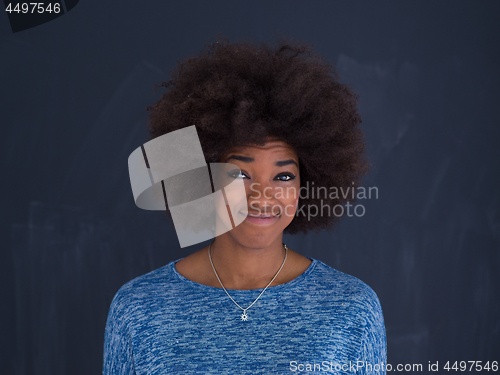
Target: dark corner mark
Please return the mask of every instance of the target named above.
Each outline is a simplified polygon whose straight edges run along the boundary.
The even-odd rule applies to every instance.
[[[4,10],[8,17],[11,28],[13,33],[19,32],[30,28],[35,27],[50,21],[63,15],[72,9],[78,4],[79,0],[62,0],[39,2],[33,2],[27,0],[23,1],[18,1],[4,0]]]

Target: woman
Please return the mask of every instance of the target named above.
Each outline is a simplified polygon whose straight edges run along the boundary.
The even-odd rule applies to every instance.
[[[161,85],[170,89],[150,110],[150,134],[152,138],[195,124],[207,162],[223,162],[235,164],[239,169],[234,177],[243,179],[247,196],[248,213],[244,221],[233,229],[216,237],[211,244],[190,255],[128,282],[116,294],[111,305],[106,326],[103,374],[171,374],[186,373],[215,374],[358,373],[385,373],[386,341],[383,317],[379,301],[372,289],[355,277],[343,274],[318,260],[302,256],[282,243],[284,232],[293,233],[332,228],[340,218],[340,208],[353,197],[300,191],[308,186],[355,190],[368,168],[364,155],[364,141],[359,125],[361,120],[356,108],[357,96],[347,85],[339,83],[336,70],[302,43],[282,40],[274,47],[250,42],[232,44],[223,39],[205,48],[200,54],[181,63],[172,74],[172,79]]]

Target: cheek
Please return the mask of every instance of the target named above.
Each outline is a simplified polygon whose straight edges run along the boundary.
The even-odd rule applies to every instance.
[[[297,205],[300,197],[300,181],[297,181],[295,186],[294,187],[293,193],[290,198],[291,201],[293,201],[293,204]]]
[[[287,201],[287,204],[295,206],[297,206],[299,199],[298,193],[296,196],[291,195]]]
[[[282,202],[283,205],[285,209],[285,215],[289,217],[293,217],[295,214],[298,205],[299,197],[299,192],[298,188],[301,186],[296,186],[292,191],[291,189],[289,193]]]

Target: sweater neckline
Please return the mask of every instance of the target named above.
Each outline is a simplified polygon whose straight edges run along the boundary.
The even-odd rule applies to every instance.
[[[269,291],[279,291],[286,288],[289,288],[305,280],[313,271],[315,267],[318,262],[316,259],[310,257],[306,257],[312,261],[312,262],[306,270],[301,274],[295,278],[285,283],[269,287],[266,292]],[[203,289],[211,291],[219,291],[223,289],[199,283],[189,279],[180,274],[176,268],[174,264],[184,258],[179,258],[178,260],[172,261],[167,265],[170,272],[179,280],[184,283],[196,288]],[[261,291],[265,288],[253,289],[230,289],[226,288],[226,290],[235,293],[249,293],[259,291]]]

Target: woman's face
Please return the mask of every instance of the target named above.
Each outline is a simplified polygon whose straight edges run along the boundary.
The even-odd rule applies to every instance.
[[[256,146],[237,148],[226,154],[222,161],[234,164],[241,169],[241,174],[236,173],[234,177],[241,178],[244,182],[246,193],[248,212],[246,219],[227,233],[244,246],[252,248],[260,248],[268,246],[281,236],[283,231],[292,221],[296,211],[299,195],[300,181],[298,156],[291,146],[282,141],[271,141],[262,146]]]

